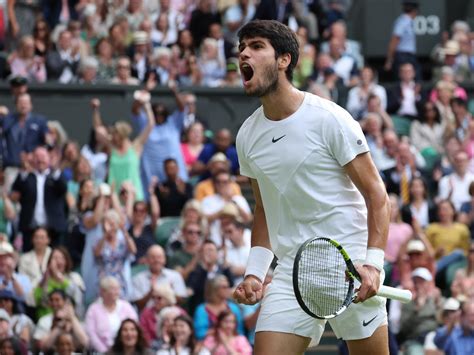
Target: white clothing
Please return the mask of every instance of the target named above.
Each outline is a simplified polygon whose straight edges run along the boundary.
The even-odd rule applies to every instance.
[[[366,95],[362,93],[361,87],[357,86],[349,90],[347,103],[346,108],[354,118],[358,119],[358,118],[362,119],[367,110],[367,100],[370,94],[373,94],[380,98],[382,108],[386,111],[387,101],[387,96],[385,88],[380,85],[374,83],[370,85],[369,95]]]
[[[404,115],[417,116],[416,99],[415,90],[415,84],[416,83],[412,82],[408,84],[401,83],[401,87],[402,95],[402,99],[400,107],[397,114]]]
[[[44,272],[46,271],[49,258],[52,251],[51,247],[47,247],[41,265],[39,262],[34,250],[26,253],[20,256],[19,265],[18,269],[20,273],[26,275],[30,279],[32,287],[36,287],[43,277]]]
[[[53,314],[52,313],[44,316],[39,319],[36,326],[35,331],[33,335],[33,339],[37,340],[41,340],[47,336],[50,332],[52,327],[53,318]]]
[[[442,177],[439,183],[438,194],[438,199],[448,199],[455,205],[456,211],[460,211],[462,203],[470,201],[469,188],[470,183],[474,181],[474,174],[467,172],[463,179],[455,173],[450,174]]]
[[[185,298],[187,295],[186,287],[182,276],[177,271],[167,268],[163,268],[161,273],[156,281],[156,285],[159,285],[163,283],[167,283],[174,291],[176,296]],[[151,274],[149,270],[146,270],[139,273],[133,277],[132,281],[133,287],[131,299],[133,303],[134,302],[143,298],[150,291],[151,287],[150,281],[151,279]]]
[[[36,226],[43,226],[47,225],[47,217],[45,209],[44,198],[44,192],[45,182],[47,177],[49,173],[49,169],[43,172],[35,172],[36,180],[36,202],[34,210],[34,214],[33,218]]]

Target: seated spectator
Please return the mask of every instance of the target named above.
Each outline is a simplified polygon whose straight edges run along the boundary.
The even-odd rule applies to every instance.
[[[172,158],[169,158],[164,161],[164,171],[167,178],[162,182],[158,182],[154,192],[158,199],[160,206],[160,213],[161,217],[175,216],[179,216],[186,202],[192,198],[193,192],[193,188],[191,184],[184,181],[179,177],[179,167],[176,160]]]
[[[131,355],[138,354],[149,355],[153,354],[149,348],[147,341],[140,326],[136,320],[128,318],[122,321],[119,329],[115,338],[114,343],[110,349],[106,354],[109,355]]]
[[[382,127],[382,123],[378,115],[373,113],[367,113],[360,122],[361,127],[367,140],[368,145],[374,160],[377,161],[383,157],[384,153],[383,132]]]
[[[92,176],[92,169],[87,159],[81,155],[79,155],[72,168],[72,178],[68,181],[67,186],[68,189],[67,200],[70,211],[70,216],[72,220],[78,211],[76,209],[80,191],[80,187],[84,181],[90,180],[93,187],[95,182],[91,180]],[[93,197],[85,195],[83,202],[88,202],[86,197]],[[92,188],[91,195],[94,191]],[[89,191],[86,189],[87,193]]]
[[[468,171],[468,166],[469,162],[467,154],[463,151],[459,151],[454,154],[453,169],[455,170],[451,173],[442,177],[439,182],[437,200],[449,199],[455,205],[455,211],[459,211],[464,202],[469,202],[469,186],[474,180],[474,174]]]
[[[192,319],[185,315],[179,315],[174,319],[169,344],[164,344],[160,350],[159,349],[156,355],[185,354],[210,355],[209,351],[196,341],[194,332],[194,328]]]
[[[194,122],[186,129],[184,142],[181,145],[181,150],[186,166],[187,171],[189,176],[193,175],[193,165],[196,161],[204,146],[204,127],[202,123],[198,122]]]
[[[447,325],[437,330],[434,342],[438,348],[442,349],[447,355],[462,354],[466,354],[470,353],[470,350],[474,349],[474,338],[473,334],[474,326],[474,300],[468,300],[461,305],[461,312],[459,324],[458,325],[454,316]]]
[[[413,121],[410,128],[410,141],[423,155],[423,152],[433,151],[438,154],[442,154],[444,150],[443,144],[444,138],[448,136],[451,129],[447,121],[442,120],[438,109],[432,102],[428,101],[424,105],[418,120]]]
[[[54,312],[51,328],[47,336],[44,337],[41,341],[41,346],[40,350],[46,353],[52,350],[57,342],[58,337],[63,334],[71,334],[73,341],[73,350],[82,352],[88,347],[89,339],[81,323],[77,317],[73,308],[70,304],[66,304],[64,307]]]
[[[68,251],[63,247],[56,247],[51,252],[48,262],[47,268],[42,278],[33,291],[34,303],[36,306],[37,319],[53,311],[48,298],[51,292],[55,290],[61,290],[69,297],[73,300],[79,315],[83,315],[83,295],[85,288],[84,283],[80,275],[72,270],[72,261]]]
[[[27,35],[21,38],[17,50],[12,53],[9,58],[9,62],[12,75],[25,77],[28,81],[33,83],[35,82],[42,83],[46,81],[46,70],[43,58],[40,57],[35,54],[35,43],[32,36]]]
[[[474,63],[474,53],[472,44],[472,40],[470,39],[469,34],[464,33],[458,36],[458,42],[460,46],[460,53],[456,56],[454,67],[456,75],[456,80],[461,83],[470,81],[474,79],[473,70],[472,70]]]
[[[73,177],[73,172],[74,166],[78,160],[80,156],[79,146],[77,142],[71,140],[67,140],[63,146],[60,156],[60,162],[59,166],[62,172],[65,179],[69,182]]]
[[[430,283],[433,279],[431,274],[427,268],[417,268],[412,272],[412,276],[415,287],[412,302],[401,305],[400,330],[398,334],[399,341],[405,353],[410,354],[423,353],[423,348],[425,337],[427,333],[436,329],[438,325],[437,320],[437,315],[438,309],[441,305],[441,301],[439,289],[430,287]]]
[[[218,152],[213,155],[207,164],[207,169],[210,175],[211,176],[199,182],[195,187],[194,196],[198,201],[202,201],[204,198],[215,194],[214,182],[214,178],[216,174],[222,171],[230,172],[230,162],[227,158],[224,153]],[[230,184],[233,195],[242,195],[240,187],[238,183],[232,180]]]
[[[132,291],[129,284],[131,276],[129,266],[136,253],[136,246],[134,241],[130,236],[124,225],[121,225],[120,215],[115,210],[110,210],[104,213],[103,228],[103,233],[102,237],[97,243],[94,248],[94,253],[98,267],[98,274],[100,279],[108,276],[112,276],[118,280],[121,286],[121,296],[126,299],[129,297]]]
[[[247,262],[251,247],[250,238],[250,230],[246,229],[244,225],[240,223],[235,219],[233,219],[222,228],[222,233],[224,241],[223,245],[224,265],[228,266],[233,275],[236,277],[235,282],[237,284],[243,281]]]
[[[140,85],[140,80],[132,76],[131,65],[131,60],[127,57],[119,57],[115,64],[115,76],[110,79],[111,84],[130,85]]]
[[[99,81],[97,74],[98,74],[99,64],[98,60],[95,57],[89,56],[88,57],[82,58],[77,72],[78,74],[77,83],[81,84],[96,85]]]
[[[453,69],[447,66],[442,67],[440,72],[442,76],[435,83],[442,82],[447,82],[454,86],[453,97],[462,99],[467,101],[468,97],[465,89],[460,86],[456,80],[455,75]],[[435,103],[438,99],[438,91],[436,85],[431,91],[429,95],[429,100]]]
[[[159,315],[162,309],[168,307],[175,306],[177,301],[173,289],[166,283],[162,283],[162,284],[155,286],[152,291],[151,300],[152,300],[151,305],[144,308],[140,315],[140,324],[144,332],[144,336],[150,344],[158,339],[157,328]]]
[[[32,36],[33,35],[35,50],[35,54],[44,59],[49,50],[51,50],[52,46],[51,37],[51,32],[48,23],[43,19],[37,19],[35,23]]]
[[[63,290],[57,289],[50,292],[47,296],[49,306],[52,311],[38,319],[35,330],[33,336],[35,343],[35,348],[41,349],[43,340],[47,338],[51,330],[53,322],[54,314],[65,307],[69,302],[68,298],[66,294]]]
[[[154,49],[151,59],[150,68],[147,74],[146,73],[146,78],[153,77],[157,84],[163,86],[167,86],[167,84],[176,80],[176,73],[173,69],[173,63],[171,62],[172,54],[171,49],[162,46]]]
[[[417,117],[419,112],[418,106],[423,102],[423,98],[421,90],[421,85],[415,82],[415,69],[412,63],[405,63],[400,65],[399,74],[400,80],[396,87],[395,87],[388,92],[387,105],[387,112],[391,114],[395,114],[413,119]]]
[[[136,321],[138,320],[137,314],[131,304],[120,298],[120,285],[118,280],[110,275],[100,280],[100,298],[90,305],[85,316],[85,327],[90,339],[90,347],[96,351],[101,352],[106,352],[113,344],[120,327],[123,320],[130,318]]]
[[[367,106],[366,113],[369,114],[373,113],[377,115],[382,125],[382,130],[393,129],[394,125],[392,119],[383,106],[380,97],[375,94],[370,94],[367,99]]]
[[[16,337],[12,336],[12,337],[5,338],[1,340],[0,341],[0,353],[9,354],[7,353],[18,355],[27,355],[28,353],[27,345],[20,339]]]
[[[241,311],[238,305],[231,301],[230,302],[231,291],[228,279],[223,275],[218,275],[213,278],[205,280],[205,302],[200,304],[196,309],[194,315],[194,324],[197,340],[203,340],[207,335],[212,334],[212,329],[218,325],[220,313],[227,311],[234,314],[234,330],[240,335],[244,335],[244,326]]]
[[[216,296],[216,292],[219,284],[222,284],[223,289],[225,284],[231,287],[234,285],[234,277],[229,268],[218,262],[218,250],[214,242],[207,239],[203,244],[199,256],[198,264],[195,268],[189,275],[186,283],[189,288],[192,289],[193,293],[189,300],[188,306],[191,314],[195,314],[194,311],[200,304],[204,310],[205,307],[203,303],[212,293],[212,297]],[[220,278],[221,282],[218,284],[217,280],[207,287],[207,292],[205,287],[206,281],[210,278],[214,278],[217,276],[222,276],[225,278]],[[219,306],[224,306],[225,299],[229,297],[229,292],[220,294]],[[198,330],[196,326],[196,330],[198,339],[202,339],[205,335],[205,331],[198,334]],[[216,316],[223,309],[215,309],[214,315]]]
[[[18,175],[12,187],[12,200],[20,203],[21,207],[19,222],[19,229],[22,234],[23,249],[24,253],[32,249],[32,234],[36,226],[47,226],[51,240],[51,244],[55,246],[62,243],[67,229],[67,216],[66,197],[67,187],[66,182],[59,169],[59,158],[54,150],[49,153],[44,147],[38,147],[34,150],[33,157],[33,171],[25,171]]]
[[[35,287],[42,279],[44,274],[47,270],[50,257],[52,250],[50,246],[50,238],[47,229],[43,227],[37,227],[33,233],[32,239],[33,249],[29,252],[22,254],[19,261],[19,272],[29,277],[32,286]]]
[[[356,61],[353,57],[344,54],[344,44],[342,39],[332,37],[329,41],[329,55],[333,61],[333,65],[332,67],[337,75],[343,82],[345,86],[350,87],[357,85],[359,78],[359,69]]]
[[[59,34],[56,46],[56,50],[49,52],[46,57],[46,65],[48,80],[51,81],[58,81],[64,84],[71,83],[75,81],[81,57],[80,56],[79,49],[80,49],[78,45],[73,44],[72,39],[72,33],[68,30],[64,30]]]
[[[170,26],[167,12],[161,12],[158,16],[155,22],[155,27],[151,32],[151,37],[150,37],[154,47],[160,46],[169,47],[176,43],[178,35],[176,26]]]
[[[367,110],[368,99],[371,94],[376,95],[380,98],[381,103],[381,107],[385,110],[387,106],[387,95],[384,88],[376,83],[376,74],[373,68],[366,66],[361,69],[361,79],[358,85],[349,90],[348,97],[348,101],[346,107],[349,112],[356,120],[360,120]]]
[[[95,55],[98,61],[97,80],[101,82],[108,82],[114,77],[115,73],[115,61],[113,55],[113,49],[108,37],[104,37],[99,39],[95,45],[94,48]]]
[[[0,242],[0,284],[3,285],[3,289],[8,290],[14,293],[14,295],[23,300],[30,294],[32,287],[30,280],[27,276],[15,271],[16,267],[15,251],[12,245],[4,240]]]
[[[460,299],[468,299],[474,297],[474,243],[471,241],[469,252],[467,256],[467,263],[466,267],[457,270],[453,281],[450,288],[452,297]]]
[[[140,310],[147,306],[154,292],[154,288],[164,283],[170,285],[176,296],[182,300],[184,300],[188,295],[183,278],[178,272],[164,267],[166,263],[166,258],[165,253],[162,247],[158,245],[154,245],[148,249],[146,257],[147,259],[148,269],[139,273],[133,277],[133,292],[130,299],[136,304]]]
[[[215,324],[213,329],[205,338],[203,344],[206,348],[210,350],[212,354],[219,354],[223,355],[235,352],[243,355],[247,354],[248,355],[252,354],[252,348],[247,339],[244,335],[238,335],[237,330],[237,322],[236,315],[232,312],[228,310],[224,310],[218,315],[216,324]]]
[[[461,206],[460,210],[457,216],[457,221],[464,224],[468,226],[472,237],[474,230],[474,182],[470,182],[472,183],[469,185],[469,189],[470,201],[468,202],[464,202]]]
[[[199,259],[199,254],[202,244],[202,230],[200,224],[193,221],[185,222],[182,227],[182,242],[179,242],[179,246],[174,246],[173,253],[169,259],[168,264],[170,268],[174,269],[180,273],[185,281],[186,281],[189,275],[195,268]]]
[[[401,210],[402,220],[412,226],[415,232],[419,234],[420,228],[424,230],[429,223],[435,222],[437,218],[436,211],[436,206],[428,196],[427,186],[425,180],[421,177],[416,177],[411,180],[409,189],[410,193],[410,201],[406,204],[404,204]]]
[[[61,333],[56,337],[56,341],[54,345],[55,355],[74,355],[75,353],[75,347],[74,340],[73,336],[69,333]]]
[[[26,344],[30,344],[32,339],[35,326],[33,322],[24,312],[24,301],[20,299],[12,292],[8,290],[4,289],[0,291],[0,308],[6,311],[10,318],[11,330],[12,334],[22,340]]]
[[[364,64],[364,59],[362,55],[360,45],[357,41],[347,38],[347,27],[345,21],[342,19],[334,22],[329,26],[329,34],[330,38],[337,38],[341,40],[343,45],[344,54],[352,57],[356,60],[357,64],[360,69]],[[330,42],[326,41],[321,44],[321,53],[329,53],[329,43]]]
[[[148,249],[155,244],[155,231],[159,215],[159,207],[158,203],[151,193],[150,205],[151,213],[150,215],[148,205],[142,201],[135,202],[133,206],[132,218],[130,220],[130,225],[128,232],[136,246],[137,252],[136,252],[134,264],[146,264],[146,256]]]
[[[200,50],[200,55],[198,58],[198,62],[202,75],[202,85],[210,87],[217,87],[220,81],[224,78],[226,70],[226,64],[225,59],[220,57],[218,51],[218,45],[216,40],[212,38],[205,38],[202,43]]]
[[[437,99],[433,102],[438,109],[440,113],[442,121],[444,121],[448,124],[454,125],[455,121],[454,114],[451,107],[450,103],[452,98],[454,98],[454,94],[455,86],[453,83],[445,81],[438,81],[436,84]]]
[[[469,138],[469,128],[470,124],[473,120],[472,114],[468,110],[468,104],[466,100],[459,98],[452,98],[450,102],[452,111],[454,115],[454,134],[459,141],[463,143]]]
[[[241,79],[239,67],[235,60],[234,61],[232,58],[227,61],[226,68],[226,73],[223,79],[220,81],[219,86],[222,87],[231,87],[238,88],[243,86],[242,79]]]
[[[61,151],[68,140],[68,135],[65,130],[63,126],[59,121],[54,121],[50,120],[47,122],[48,130],[46,141],[48,147],[54,149]]]

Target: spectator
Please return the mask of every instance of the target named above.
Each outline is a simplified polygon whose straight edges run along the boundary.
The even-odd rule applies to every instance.
[[[35,43],[32,36],[28,35],[21,38],[17,50],[12,53],[9,58],[9,62],[12,75],[25,77],[30,82],[36,82],[41,83],[46,81],[46,70],[43,59],[35,54]]]
[[[59,167],[62,172],[64,177],[69,183],[73,178],[73,170],[80,156],[79,147],[78,143],[74,141],[68,141],[63,145],[62,149],[60,165]],[[89,168],[88,175],[90,175],[90,166]]]
[[[22,94],[24,94],[28,93],[28,82],[25,77],[19,76],[14,76],[9,79],[9,83],[11,92],[11,96],[16,100],[16,98]]]
[[[241,87],[243,86],[238,65],[235,60],[234,61],[232,58],[227,61],[226,68],[226,72],[225,76],[221,81],[219,85],[219,86],[224,87]]]
[[[405,353],[410,354],[423,353],[423,346],[426,334],[431,331],[437,329],[437,309],[441,306],[441,302],[439,289],[430,287],[430,283],[433,279],[431,274],[427,268],[417,268],[412,272],[412,276],[415,287],[414,297],[412,302],[401,305],[400,331],[398,334],[398,338]]]
[[[449,68],[454,78],[454,71],[457,58],[460,52],[460,46],[457,40],[453,40],[449,40],[445,42],[443,47],[439,50],[442,58],[440,61],[440,66],[433,68],[433,76],[436,81],[442,79],[443,74],[443,70]]]
[[[347,109],[356,120],[360,120],[367,110],[368,97],[372,94],[377,95],[380,99],[381,103],[381,107],[385,110],[387,106],[387,96],[384,88],[376,83],[374,69],[368,66],[364,66],[361,71],[361,79],[358,85],[349,90],[347,106]]]
[[[223,79],[225,75],[226,69],[226,65],[225,58],[220,58],[218,50],[218,44],[216,40],[212,38],[205,38],[202,42],[200,49],[200,55],[198,58],[198,62],[202,75],[202,85],[210,87],[217,87]]]
[[[199,0],[197,3],[197,7],[192,11],[189,25],[189,29],[193,36],[193,41],[196,48],[199,48],[204,38],[208,35],[209,31],[210,25],[214,23],[220,23],[221,21],[220,14],[213,11],[212,4],[211,0]]]
[[[27,347],[24,342],[16,337],[12,336],[14,337],[9,337],[4,339],[0,341],[0,353],[8,354],[23,355],[27,355],[28,353]]]
[[[204,126],[199,122],[193,122],[186,130],[185,135],[185,139],[183,143],[181,143],[181,150],[188,174],[189,175],[193,175],[193,165],[196,161],[204,146]]]
[[[0,284],[2,284],[4,289],[9,290],[15,294],[19,298],[24,300],[27,296],[31,292],[32,288],[31,284],[27,276],[22,274],[15,271],[16,267],[15,252],[12,245],[4,240],[0,242]]]
[[[174,66],[178,69],[176,80],[179,84],[182,87],[197,86],[201,85],[202,79],[202,73],[198,64],[198,60],[196,56],[192,55],[186,57],[182,60],[177,60],[176,56],[178,53],[174,52],[173,62],[178,63],[178,64]]]
[[[145,111],[142,118],[142,131],[132,142],[129,137],[132,131],[130,126],[127,122],[121,121],[115,122],[112,131],[112,137],[111,142],[112,148],[109,163],[109,170],[108,183],[115,184],[116,192],[119,192],[124,181],[130,181],[134,187],[136,200],[140,201],[144,199],[144,192],[143,187],[149,184],[143,185],[139,175],[140,169],[140,158],[144,152],[144,148],[153,129],[153,114],[149,100],[149,95],[146,97],[143,96],[143,92],[139,92],[142,94],[141,98],[140,105]]]
[[[469,252],[467,256],[467,263],[466,267],[457,270],[453,281],[450,288],[452,297],[460,299],[468,299],[474,297],[474,244],[472,241],[470,244]]]
[[[60,355],[74,355],[75,353],[75,349],[74,340],[73,336],[69,333],[60,333],[57,337],[54,346],[55,354]]]
[[[217,318],[217,321],[212,332],[207,335],[204,341],[204,346],[211,350],[212,354],[220,354],[222,355],[235,352],[244,355],[248,354],[248,355],[252,354],[252,348],[245,336],[237,334],[237,322],[236,315],[232,312],[227,310],[220,313]]]
[[[473,71],[474,65],[474,54],[472,42],[468,34],[463,33],[458,37],[458,41],[460,45],[460,52],[456,58],[454,68],[455,66],[456,80],[459,82],[463,83],[474,79]]]
[[[179,216],[183,207],[188,200],[192,198],[193,188],[191,184],[183,181],[178,175],[179,169],[176,159],[169,158],[164,161],[164,169],[166,176],[166,180],[157,184],[154,193],[157,197],[160,205],[161,217],[174,216]]]
[[[151,48],[151,44],[150,39],[147,33],[143,31],[136,31],[133,35],[133,42],[132,53],[130,54],[131,62],[132,75],[140,81],[138,82],[142,82],[146,79],[146,75],[150,68],[151,64],[150,62]]]
[[[371,114],[372,113],[377,115],[380,122],[382,126],[382,130],[393,129],[394,125],[392,119],[387,112],[382,106],[382,102],[379,96],[375,94],[370,94],[367,99],[367,107],[366,114]],[[361,121],[361,125],[363,124]]]
[[[6,168],[5,175],[7,189],[9,189],[19,171],[19,168],[25,164],[26,159],[22,159],[22,152],[30,153],[37,147],[46,143],[46,136],[48,129],[45,118],[32,112],[33,107],[30,95],[27,93],[20,93],[15,99],[16,112],[9,114],[1,120],[3,139],[3,144],[0,145],[0,149],[3,167]],[[15,79],[15,83],[20,79]]]
[[[134,202],[132,215],[128,232],[136,245],[137,251],[134,264],[146,264],[146,256],[148,249],[155,244],[155,231],[159,216],[159,206],[158,201],[154,197],[153,194],[150,200],[151,210],[151,216],[150,214],[148,205],[142,201]]]
[[[133,281],[133,293],[131,297],[132,301],[136,303],[139,309],[143,309],[149,302],[153,294],[155,287],[164,283],[170,285],[177,297],[183,300],[187,297],[187,291],[181,275],[176,271],[164,267],[166,263],[166,257],[163,248],[157,244],[148,249],[147,254],[147,258],[148,270],[143,271],[134,276]]]
[[[80,351],[82,352],[88,347],[89,339],[81,323],[74,312],[74,308],[69,304],[54,312],[54,314],[50,331],[46,337],[42,339],[40,348],[43,352],[47,352],[53,349],[60,335],[65,334],[71,334],[73,341],[73,345],[74,351]]]
[[[80,65],[78,69],[78,78],[77,82],[81,84],[86,84],[93,85],[98,83],[98,79],[97,75],[99,67],[99,61],[94,57],[90,56],[88,57],[82,58]]]
[[[233,145],[232,139],[233,141],[232,133],[227,129],[221,129],[217,131],[213,142],[207,143],[204,147],[197,160],[195,164],[194,169],[196,173],[201,175],[201,181],[209,176],[209,172],[205,170],[207,164],[215,154],[219,152],[224,153],[227,158],[231,164],[230,170],[233,175],[237,175],[239,171],[239,166],[236,148]]]
[[[55,28],[57,24],[63,23],[67,23],[71,20],[77,20],[78,14],[76,10],[76,6],[78,1],[64,2],[52,2],[42,3],[42,9],[43,15],[46,20],[51,28]]]
[[[222,228],[223,239],[226,241],[223,243],[224,264],[229,267],[231,272],[236,278],[235,283],[237,284],[243,281],[246,266],[251,247],[250,238],[250,230],[246,229],[244,225],[234,219]]]
[[[9,31],[10,39],[12,42],[13,47],[15,47],[16,40],[20,38],[25,35],[31,35],[33,31],[33,27],[36,19],[39,14],[40,7],[38,1],[26,2],[19,0],[8,1],[8,17]]]
[[[459,325],[456,325],[455,318],[452,318],[448,325],[437,330],[434,342],[438,348],[443,349],[446,355],[467,354],[471,353],[474,349],[474,337],[472,334],[474,330],[474,303],[471,299],[461,305],[461,313]]]
[[[454,96],[455,84],[450,82],[441,80],[436,83],[436,99],[434,102],[440,113],[442,120],[449,124],[454,125],[455,121],[455,117],[450,104],[451,100]]]
[[[474,229],[474,196],[473,198],[474,192],[474,182],[470,182],[472,183],[469,185],[469,189],[470,201],[468,202],[464,202],[461,206],[459,213],[457,216],[457,221],[464,224],[469,227],[471,234],[472,237]]]
[[[11,233],[10,232],[12,225],[11,223],[15,221],[16,215],[16,211],[15,207],[10,199],[6,186],[4,186],[4,174],[3,169],[0,169],[0,189],[1,193],[0,200],[0,235],[7,237],[9,237]]]
[[[126,301],[120,298],[120,285],[118,280],[110,275],[100,280],[100,298],[90,305],[85,316],[85,324],[86,330],[90,338],[90,345],[93,350],[100,352],[106,352],[113,345],[116,335],[119,334],[119,329],[122,321],[129,318],[137,321],[137,314],[133,307]]]
[[[419,4],[417,0],[403,0],[402,4],[403,8],[403,13],[396,20],[393,29],[392,35],[389,44],[384,69],[387,71],[391,71],[394,76],[399,72],[400,67],[405,63],[411,63],[416,72],[417,80],[421,79],[419,71],[419,66],[416,55],[417,50],[416,41],[416,36],[414,28],[414,20],[418,13]]]
[[[140,324],[144,332],[144,336],[147,340],[150,343],[158,340],[157,328],[159,315],[161,310],[167,307],[175,306],[177,301],[173,290],[167,283],[163,283],[153,288],[151,299],[152,300],[151,305],[144,308],[140,315]]]
[[[458,151],[454,156],[453,167],[454,171],[450,174],[446,175],[439,180],[438,196],[438,200],[449,199],[455,206],[455,211],[459,211],[463,202],[469,202],[469,186],[474,180],[474,175],[468,171],[468,166],[469,162],[467,154],[462,151]]]
[[[358,68],[362,68],[364,64],[364,59],[362,55],[360,45],[357,41],[347,38],[347,28],[346,24],[344,20],[339,20],[331,23],[329,30],[330,38],[337,38],[341,40],[343,44],[344,54],[352,57],[356,60]],[[329,53],[329,42],[327,41],[322,43],[321,48],[322,53]]]
[[[115,67],[115,76],[109,81],[113,84],[130,85],[140,85],[140,80],[132,76],[131,65],[130,59],[127,57],[119,57],[116,62]]]
[[[32,238],[33,249],[29,252],[22,254],[19,261],[19,272],[29,277],[31,284],[35,287],[42,279],[44,274],[47,270],[50,257],[52,250],[50,246],[50,238],[47,229],[43,227],[38,227],[33,231]]]
[[[76,79],[77,71],[78,70],[81,57],[79,51],[79,46],[72,43],[72,36],[71,32],[67,30],[63,30],[59,35],[55,51],[50,51],[46,57],[46,64],[48,80],[53,81],[58,81],[64,84],[71,83]]]
[[[152,354],[151,350],[148,347],[147,341],[140,326],[135,319],[127,319],[123,320],[117,333],[114,343],[110,349],[107,353],[109,355],[133,355],[137,354],[150,355]]]
[[[122,298],[127,299],[130,295],[132,291],[129,282],[131,278],[130,269],[130,263],[133,259],[136,252],[136,246],[133,240],[130,236],[124,224],[121,224],[121,219],[119,214],[113,210],[105,211],[103,222],[103,236],[97,243],[94,248],[94,254],[97,260],[99,274],[99,278],[102,279],[108,276],[112,276],[118,280],[121,286],[121,294]]]
[[[357,66],[357,63],[354,58],[344,54],[344,49],[342,40],[338,38],[333,37],[329,42],[329,54],[333,62],[333,66],[332,67],[337,75],[343,82],[345,86],[352,87],[358,83],[359,79],[359,70]]]
[[[449,134],[450,128],[449,130],[450,125],[446,121],[442,120],[438,109],[432,102],[428,101],[424,103],[424,105],[418,120],[413,121],[410,128],[410,142],[423,154],[432,151],[439,155],[444,152],[443,142],[445,137]]]
[[[411,180],[409,189],[410,193],[410,201],[402,207],[401,211],[402,215],[402,219],[404,222],[409,224],[415,229],[416,233],[420,233],[420,228],[424,229],[428,224],[433,222],[437,219],[436,212],[436,206],[428,196],[427,186],[425,180],[421,177],[415,177]]]
[[[172,58],[172,53],[170,48],[161,46],[154,49],[152,56],[151,65],[150,69],[147,74],[147,81],[152,77],[160,86],[165,86],[169,83],[175,81],[177,73],[174,69],[174,66],[171,60]]]
[[[12,334],[22,340],[26,344],[30,344],[32,339],[35,326],[33,322],[24,312],[24,305],[23,300],[19,299],[14,293],[8,290],[4,289],[0,291],[0,308],[6,311],[10,318],[11,330]]]
[[[115,73],[115,61],[113,55],[113,49],[111,43],[107,37],[103,37],[97,41],[94,52],[98,61],[97,77],[98,81],[104,82],[108,82],[114,77]]]
[[[132,120],[137,132],[142,133],[150,128],[150,135],[144,146],[141,161],[141,179],[143,186],[149,186],[151,180],[153,176],[157,177],[159,181],[165,181],[164,164],[165,159],[170,158],[175,159],[179,167],[179,176],[183,181],[187,181],[187,174],[180,148],[180,139],[183,128],[185,112],[184,103],[181,96],[177,93],[177,88],[171,84],[170,87],[173,93],[178,107],[172,114],[168,114],[168,111],[162,103],[153,104],[152,111],[148,111],[148,104],[141,101],[139,97],[135,99],[132,109]],[[145,107],[148,113],[148,122],[145,116]],[[146,124],[152,124],[150,127]]]
[[[177,31],[176,26],[170,26],[168,15],[166,12],[160,12],[154,24],[154,28],[151,33],[151,37],[150,37],[154,47],[162,46],[169,47],[176,43],[178,34]]]
[[[402,63],[399,68],[399,81],[396,87],[392,88],[388,93],[387,106],[387,111],[391,114],[395,114],[413,119],[418,117],[418,106],[423,100],[421,89],[421,85],[415,82],[415,69],[412,63]]]
[[[469,127],[473,119],[472,114],[468,110],[468,106],[467,101],[460,98],[452,98],[450,102],[452,111],[454,115],[454,134],[459,141],[464,144],[465,141],[469,139]]]
[[[47,53],[51,50],[52,46],[50,29],[46,21],[42,19],[38,19],[35,23],[33,31],[33,35],[35,50],[35,54],[40,57],[44,59]]]
[[[85,287],[82,279],[80,275],[72,270],[72,260],[67,250],[63,247],[57,247],[52,250],[48,263],[47,269],[42,278],[33,291],[34,302],[36,309],[37,319],[53,311],[48,298],[52,291],[57,290],[61,290],[74,302],[78,314],[82,316],[83,312],[83,295]]]
[[[126,55],[126,47],[129,43],[128,32],[128,28],[124,29],[121,23],[124,23],[128,25],[127,20],[122,18],[124,17],[120,17],[116,19],[113,23],[108,30],[108,37],[111,43],[113,50],[113,54],[115,57],[124,56]]]
[[[209,351],[196,341],[194,332],[194,328],[192,319],[185,315],[179,315],[174,320],[169,344],[158,350],[157,355],[168,355],[187,354],[206,355],[210,355]]]
[[[48,130],[47,137],[46,139],[48,147],[61,151],[68,140],[68,135],[62,125],[59,121],[54,121],[50,120],[47,122]]]
[[[224,36],[228,41],[233,43],[237,43],[238,39],[237,35],[238,29],[254,18],[256,10],[255,3],[251,0],[240,0],[235,3],[231,5],[224,11],[222,20]]]
[[[232,287],[234,283],[234,277],[229,268],[219,263],[218,249],[214,242],[207,240],[203,242],[197,265],[189,275],[187,281],[187,286],[192,289],[193,293],[189,300],[188,306],[191,314],[194,314],[195,309],[205,300],[207,295],[214,294],[217,289],[217,281],[212,284],[207,292],[205,289],[206,280],[214,278],[219,275],[226,277],[226,284]],[[202,339],[205,335],[205,331],[198,334],[198,330],[196,326],[197,335],[198,339]],[[214,311],[216,317],[221,309]],[[195,315],[195,319],[199,319],[199,317]],[[225,295],[229,296],[227,291]],[[224,286],[224,281],[221,282]],[[223,303],[220,304],[222,307]]]
[[[180,307],[173,306],[169,306],[162,309],[158,315],[157,324],[157,340],[153,342],[152,349],[157,350],[163,348],[169,347],[172,334],[173,327],[174,321],[177,317],[181,315],[186,314]]]
[[[453,69],[447,66],[443,66],[440,71],[441,77],[436,82],[436,83],[440,81],[443,82],[447,82],[453,85],[454,89],[453,93],[454,97],[459,98],[466,100],[469,98],[464,88],[459,85],[455,78],[455,74]],[[438,91],[436,85],[430,92],[429,98],[432,102],[436,102],[438,99]]]
[[[215,39],[217,46],[217,58],[221,61],[225,63],[228,59],[236,58],[238,55],[237,44],[229,41],[224,37],[222,29],[222,25],[219,23],[214,23],[209,26],[209,32],[207,38]],[[202,57],[202,52],[200,54]]]
[[[32,233],[37,226],[47,226],[51,239],[52,246],[60,245],[67,228],[66,201],[67,184],[58,167],[58,157],[51,151],[51,156],[45,148],[41,147],[37,147],[33,154],[33,171],[25,171],[19,174],[16,179],[12,188],[12,201],[19,202],[22,208],[20,213],[19,224],[19,229],[22,233],[23,237],[23,251],[29,251],[32,247]]]
[[[205,282],[205,302],[198,305],[194,313],[194,326],[197,339],[202,340],[209,334],[211,330],[219,324],[219,316],[222,312],[229,311],[234,314],[236,326],[234,325],[235,329],[241,336],[244,332],[243,321],[239,306],[230,300],[230,286],[228,279],[223,275],[217,275],[212,278],[208,278]]]

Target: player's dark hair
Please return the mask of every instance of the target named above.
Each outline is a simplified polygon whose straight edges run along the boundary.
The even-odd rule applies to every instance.
[[[255,20],[249,22],[240,29],[238,33],[239,42],[246,38],[252,38],[259,37],[268,39],[275,51],[275,57],[276,59],[282,55],[289,53],[292,59],[285,72],[287,79],[291,82],[293,75],[294,68],[295,68],[298,61],[299,53],[299,44],[295,33],[287,26],[275,20]]]

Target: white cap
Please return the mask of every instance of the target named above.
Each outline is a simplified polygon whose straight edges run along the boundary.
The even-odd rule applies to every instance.
[[[460,302],[456,299],[451,297],[447,299],[446,300],[443,305],[443,310],[446,311],[455,311],[459,310],[460,306]]]
[[[427,268],[421,267],[417,268],[411,273],[412,278],[417,277],[419,277],[425,280],[426,281],[431,281],[433,280],[432,276],[430,272]]]
[[[421,240],[415,239],[411,240],[410,240],[407,245],[407,253],[416,252],[422,252],[426,250],[426,248],[424,244]]]

